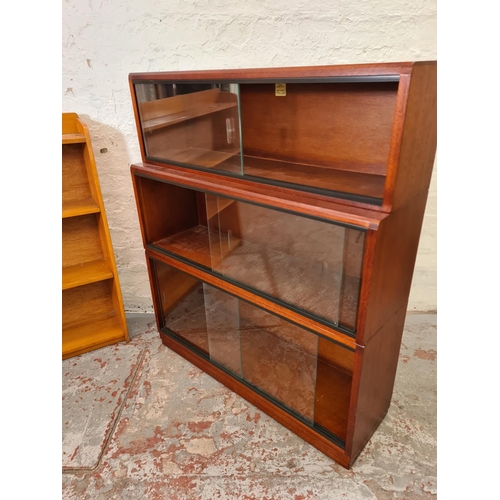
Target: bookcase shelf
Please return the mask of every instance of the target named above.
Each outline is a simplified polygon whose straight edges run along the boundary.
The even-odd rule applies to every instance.
[[[62,120],[62,311],[62,355],[63,359],[121,341],[128,341],[128,333],[117,269],[103,202],[88,129],[75,113],[62,113]]]
[[[240,163],[239,151],[212,151],[207,149],[197,148],[186,148],[181,150],[174,149],[170,149],[171,160],[179,163],[198,166],[209,169],[217,168],[219,170],[233,171],[235,165]]]
[[[64,290],[75,287],[108,279],[113,278],[113,272],[105,260],[98,260],[90,262],[84,263],[63,267],[62,274],[62,289]]]
[[[86,139],[84,135],[79,133],[63,133],[62,136],[62,144],[68,144],[85,143]]]
[[[383,196],[385,183],[385,176],[371,173],[359,172],[344,169],[342,164],[326,167],[262,158],[253,157],[245,155],[243,159],[245,167],[245,175],[260,180],[270,180],[290,184],[295,184],[304,188],[317,188],[322,185],[335,186],[337,191],[341,193],[347,193],[367,199],[376,199],[381,200]]]
[[[77,200],[64,203],[63,202],[62,213],[63,218],[73,217],[81,215],[85,215],[93,213],[100,213],[100,207],[93,199],[89,198],[84,200]]]

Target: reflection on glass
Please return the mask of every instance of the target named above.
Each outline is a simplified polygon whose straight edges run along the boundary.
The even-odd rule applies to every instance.
[[[365,233],[354,229],[346,229],[344,251],[344,273],[341,294],[341,299],[339,323],[351,330],[355,331],[357,317],[363,256],[365,239]]]
[[[316,335],[242,301],[240,305],[241,339],[241,357],[244,378],[252,384],[268,394],[281,401],[287,406],[301,414],[304,418],[312,423],[314,418],[318,339]]]
[[[239,98],[239,87],[234,84],[183,84],[161,83],[136,83],[135,88],[146,152],[146,156],[170,162],[198,167],[242,174],[242,167],[240,149],[240,129],[238,108]]]
[[[202,283],[194,277],[180,272],[161,262],[153,261],[160,298],[162,325],[171,330],[191,344],[207,354],[209,350],[203,288]]]
[[[210,359],[222,365],[236,375],[242,377],[240,345],[239,301],[234,297],[206,284],[203,284],[206,316],[207,331],[209,346]]]
[[[209,233],[211,237],[212,264],[214,271],[282,301],[334,323],[338,324],[340,298],[343,273],[343,263],[345,228],[304,217],[221,197],[216,197],[217,210],[212,210],[212,217],[208,218]],[[214,206],[214,196],[207,195],[207,206]]]

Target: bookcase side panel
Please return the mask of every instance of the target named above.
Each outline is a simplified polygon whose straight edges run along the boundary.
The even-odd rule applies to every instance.
[[[362,330],[358,332],[357,343],[366,346],[370,341],[396,312],[407,307],[425,208],[428,193],[424,192],[414,199],[411,203],[391,214],[382,222],[376,234],[373,258],[371,265],[368,290],[364,290],[364,324]],[[368,273],[365,268],[365,279]]]
[[[421,192],[427,192],[429,187],[435,158],[437,142],[437,67],[436,63],[429,62],[415,65],[412,71],[401,140],[399,158],[395,180],[394,190],[386,195],[383,205],[390,205],[393,212],[398,210]]]
[[[346,453],[350,455],[352,464],[364,448],[384,418],[390,406],[399,356],[401,341],[407,308],[403,307],[396,312],[385,324],[367,346],[357,354],[353,386],[353,392],[354,396],[351,400],[351,407],[349,419],[348,436],[346,443]]]

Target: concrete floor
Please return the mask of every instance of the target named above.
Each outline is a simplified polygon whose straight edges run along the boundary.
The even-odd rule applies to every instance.
[[[180,499],[304,500],[309,499],[408,499],[435,498],[437,489],[436,416],[436,314],[408,314],[404,334],[391,410],[351,470],[346,470],[201,371],[161,344],[152,315],[128,316],[131,341],[104,348],[63,361],[63,390],[62,469],[63,499],[93,500]]]

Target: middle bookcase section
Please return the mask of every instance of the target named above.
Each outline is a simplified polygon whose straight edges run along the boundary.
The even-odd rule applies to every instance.
[[[240,380],[256,388],[268,398],[280,404],[310,425],[321,427],[328,433],[345,440],[347,429],[348,413],[354,356],[354,351],[323,338],[290,322],[207,284],[196,278],[155,259],[149,259],[149,265],[156,284],[159,323],[163,331],[202,355]]]
[[[365,235],[363,230],[243,201],[210,194],[144,177],[136,177],[136,186],[141,202],[145,243],[172,256],[202,267],[216,275],[276,302],[294,308],[299,313],[338,327],[354,332],[356,323]]]

